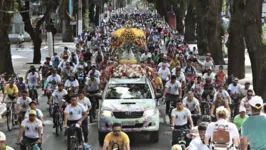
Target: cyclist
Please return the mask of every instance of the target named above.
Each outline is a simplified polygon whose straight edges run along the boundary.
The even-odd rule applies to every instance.
[[[200,117],[201,112],[200,105],[198,100],[195,96],[194,98],[194,95],[192,91],[189,91],[187,94],[187,98],[186,96],[183,100],[183,105],[190,110],[191,114],[196,115],[198,114]],[[196,125],[198,120],[198,118],[199,117],[195,116],[196,117],[192,116],[193,121],[194,125]]]
[[[250,116],[251,114],[251,110],[249,106],[249,102],[252,98],[254,95],[254,94],[253,90],[248,90],[246,95],[247,96],[243,98],[240,103],[240,107],[245,107],[246,109],[247,114]]]
[[[95,77],[96,78],[100,79],[101,74],[97,69],[96,71],[96,67],[94,64],[92,67],[91,65],[91,69],[88,73],[88,75],[89,77],[92,72]]]
[[[239,110],[239,114],[235,116],[233,121],[236,125],[238,129],[238,131],[240,131],[242,124],[242,123],[250,116],[246,115],[246,108],[244,107],[240,107]]]
[[[18,89],[16,85],[14,85],[14,79],[10,79],[9,82],[9,84],[5,86],[4,91],[4,95],[2,100],[2,104],[4,102],[11,102],[11,100],[15,100],[17,98],[18,94]]]
[[[16,83],[16,85],[18,88],[19,92],[18,96],[20,96],[21,92],[27,90],[27,86],[26,83],[23,82],[23,77],[19,77],[19,82]]]
[[[74,92],[72,90],[68,90],[67,92],[67,96],[66,94],[63,99],[65,100],[66,104],[70,104],[71,103],[71,99],[74,95]]]
[[[61,82],[61,77],[57,74],[57,70],[55,69],[53,69],[52,73],[53,74],[49,76],[46,81],[47,83],[47,95],[48,99],[47,104],[49,104],[50,97],[53,91],[57,88],[57,84]]]
[[[86,75],[85,74],[83,69],[83,65],[82,67],[81,65],[77,67],[78,69],[75,75],[77,80],[78,80],[79,86],[81,90],[83,90],[85,86]]]
[[[65,88],[68,89],[70,89],[74,91],[74,93],[77,93],[79,87],[79,83],[77,79],[76,78],[75,74],[73,73],[72,72],[68,80],[66,80],[65,84]]]
[[[88,98],[84,96],[84,92],[83,91],[79,91],[78,98],[77,97],[78,102],[84,105],[87,110],[88,115],[89,113],[89,112],[92,106],[91,107],[91,103],[89,99],[90,98]],[[83,131],[84,138],[84,142],[87,143],[88,141],[88,117],[86,117],[82,123]]]
[[[187,148],[187,150],[209,150],[209,149],[204,143],[205,133],[207,128],[209,124],[208,122],[201,122],[198,127],[199,128],[197,128],[193,130],[193,128],[190,132],[190,135],[194,136],[194,137]],[[195,138],[195,134],[196,132],[196,136]]]
[[[238,78],[234,78],[233,81],[234,82],[230,84],[228,88],[229,93],[231,96],[232,97],[237,96],[237,97],[241,96],[241,90],[242,88],[240,84],[238,84]]]
[[[104,144],[102,148],[102,150],[110,149],[111,150],[115,149],[115,148],[119,150],[130,150],[130,142],[129,138],[127,134],[121,130],[121,125],[118,123],[113,123],[112,129],[113,131],[107,134],[104,140]]]
[[[217,95],[217,94],[221,94],[224,100],[226,100],[226,103],[227,101],[230,105],[231,101],[231,98],[229,94],[225,89],[224,91],[224,86],[225,85],[221,84],[218,86],[218,90],[215,92],[214,97],[214,101],[216,101]]]
[[[36,95],[38,94],[36,90],[37,87],[40,80],[39,75],[36,71],[35,67],[33,67],[29,70],[31,71],[27,74],[26,83],[27,84],[30,91],[30,96],[32,99],[32,91],[30,90],[34,90],[33,93],[34,91]],[[36,96],[36,100],[37,98],[39,96]]]
[[[187,62],[187,64],[185,68],[184,69],[184,73],[186,77],[186,79],[189,83],[194,82],[195,77],[197,76],[197,72],[195,68],[192,66],[192,61],[194,60],[188,59]]]
[[[50,103],[52,103],[53,101],[54,104],[59,106],[59,108],[62,108],[63,104],[64,104],[63,101],[64,96],[67,95],[67,91],[64,88],[64,83],[59,83],[58,85],[58,89],[53,92],[52,95],[51,100],[50,98]],[[55,116],[56,113],[58,108],[54,107],[53,114],[53,123],[55,123]],[[54,124],[53,128],[55,128],[55,124]]]
[[[92,95],[98,93],[100,93],[100,81],[97,77],[96,79],[93,73],[91,73],[90,76],[90,78],[87,78],[86,85],[86,90],[89,95],[92,94]],[[96,108],[98,108],[99,104],[99,102],[97,98],[96,100]]]
[[[21,125],[17,139],[17,143],[22,143],[21,146],[21,150],[26,150],[26,145],[31,144],[37,141],[39,148],[41,148],[42,136],[42,121],[36,118],[37,113],[36,112],[35,110],[30,110],[29,114],[29,118],[23,120]],[[22,141],[20,141],[22,134],[23,136],[23,137]]]
[[[73,68],[70,64],[70,62],[66,62],[66,66],[62,69],[61,73],[63,80],[64,81],[65,81],[70,77],[71,73],[75,72],[74,71],[74,66]]]
[[[182,98],[182,90],[181,86],[182,87],[180,82],[176,80],[176,76],[173,75],[171,78],[171,80],[166,83],[165,88],[163,95],[163,99],[166,99],[166,114],[172,113],[170,112],[169,111],[170,107],[170,103],[171,101],[175,101]]]
[[[29,105],[32,101],[32,99],[26,95],[28,95],[28,92],[26,91],[22,91],[22,96],[18,98],[16,106],[17,113],[19,113],[20,118],[21,116],[21,121],[25,119],[24,118],[26,111],[30,109],[30,106]]]
[[[29,118],[29,114],[31,110],[35,110],[36,112],[36,118],[42,121],[43,124],[44,122],[44,117],[43,119],[44,116],[41,110],[37,108],[37,102],[36,101],[32,101],[29,103],[30,109],[26,111],[25,115],[25,119],[28,118]],[[43,125],[44,127],[44,124]]]
[[[6,145],[6,135],[2,132],[0,130],[0,150],[14,150],[14,149]]]
[[[221,106],[222,107],[217,108],[216,113],[217,121],[209,124],[206,130],[205,136],[205,140],[204,140],[206,145],[211,148],[211,145],[209,144],[213,144],[217,143],[227,145],[227,148],[236,147],[238,147],[240,142],[239,135],[236,125],[228,121],[230,117],[230,113],[225,107]],[[225,137],[229,137],[228,141],[224,140],[227,138]],[[211,143],[209,142],[210,140],[211,138]],[[221,132],[216,132],[216,131],[220,131]],[[214,149],[216,149],[215,146]],[[224,141],[219,141],[222,140]]]
[[[166,64],[162,64],[162,68],[161,66],[158,71],[158,75],[160,76],[162,80],[164,85],[165,85],[167,81],[169,81],[171,77],[171,73],[169,68],[165,66],[167,65]]]
[[[182,102],[182,100],[181,102],[180,100],[176,102],[176,109],[173,109],[171,113],[171,117],[172,121],[171,130],[173,131],[175,129],[187,129],[188,125],[188,121],[190,124],[190,126],[188,127],[192,128],[193,126],[193,121],[191,115],[191,113],[189,109],[185,108]]]
[[[78,102],[76,97],[74,95],[71,99],[71,104],[66,107],[64,113],[64,128],[66,128],[70,126],[78,124],[78,126],[81,126],[83,121],[87,118],[87,110],[83,104],[79,103]],[[80,146],[79,146],[81,149],[82,145],[82,132],[80,128],[76,126],[74,129],[75,131],[76,131],[78,140]],[[73,133],[73,131],[69,131],[70,130],[71,130],[74,128],[70,128],[69,127],[68,132],[69,133]],[[71,135],[69,134],[67,136],[68,140],[69,139]]]

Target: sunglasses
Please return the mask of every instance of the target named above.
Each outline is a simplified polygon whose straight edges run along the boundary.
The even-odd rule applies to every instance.
[[[118,133],[122,130],[113,130],[113,132]]]
[[[252,94],[248,94],[247,96],[254,96]]]

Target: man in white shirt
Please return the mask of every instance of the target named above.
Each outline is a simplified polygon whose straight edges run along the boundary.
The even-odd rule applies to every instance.
[[[166,65],[167,64],[163,64],[161,68],[159,69],[158,74],[162,80],[164,85],[165,85],[165,84],[169,79],[170,81],[171,75],[171,73],[169,69]]]
[[[44,88],[48,88],[47,89],[46,93],[48,98],[47,104],[49,104],[50,96],[51,96],[53,91],[57,89],[57,84],[61,82],[61,77],[58,75],[56,70],[53,70],[52,73],[52,75],[48,76],[48,79],[47,77],[46,82],[47,86]]]
[[[18,110],[20,114],[21,117],[24,118],[24,116],[27,110],[31,109],[30,108],[29,104],[32,102],[32,99],[26,95],[28,95],[28,92],[26,91],[22,91],[22,96],[18,98],[16,106],[16,110]]]
[[[169,113],[170,106],[170,102],[172,101],[177,102],[175,101],[182,98],[182,86],[180,82],[176,80],[176,76],[172,76],[170,81],[168,81],[165,85],[165,89],[163,95],[163,99],[166,99],[166,114],[172,113],[170,111]]]
[[[242,107],[246,108],[246,113],[250,116],[251,115],[251,111],[249,102],[252,98],[254,95],[253,90],[248,90],[246,95],[248,96],[246,96],[242,99],[240,103],[240,107]]]
[[[40,80],[38,79],[40,79],[39,76],[38,71],[37,73],[35,67],[33,67],[32,69],[31,67],[31,72],[30,72],[27,74],[26,83],[28,85],[29,89],[34,88],[36,88],[37,87]]]
[[[214,69],[214,65],[213,62],[212,62],[210,57],[208,56],[206,56],[206,58],[204,62],[201,62],[201,61],[197,59],[198,61],[197,62],[201,65],[203,69],[203,73],[205,73],[208,69],[212,69],[213,70]]]
[[[88,72],[88,75],[89,77],[91,73],[93,73],[95,77],[96,78],[100,79],[101,74],[100,71],[96,70],[96,66],[94,65],[93,65],[91,70]]]
[[[236,147],[238,147],[240,142],[238,129],[237,129],[236,125],[228,121],[230,117],[230,113],[225,107],[221,106],[216,109],[216,116],[218,121],[217,122],[213,122],[209,124],[206,130],[205,137],[205,144],[210,147],[214,147],[215,142],[221,142],[219,141],[215,141],[215,139],[218,140],[222,139],[221,140],[226,139],[226,137],[221,137],[221,135],[217,135],[220,133],[217,131],[223,132],[223,135],[227,136],[228,134],[230,138],[229,141],[224,141],[224,143],[218,143],[227,145],[227,148]],[[216,137],[219,136],[219,138],[213,138]],[[211,138],[211,144],[209,141]],[[217,146],[216,148],[218,148]]]
[[[229,94],[225,89],[224,91],[224,86],[225,85],[221,84],[218,86],[218,90],[215,92],[214,96],[214,100],[212,101],[216,101],[217,94],[221,94],[224,100],[226,100],[230,105],[231,103],[231,98]]]
[[[199,116],[201,113],[200,105],[198,99],[194,97],[194,95],[192,91],[189,91],[187,94],[187,98],[186,96],[183,100],[183,105],[190,110],[191,114],[196,115],[198,114]],[[195,126],[197,123],[198,117],[196,116],[192,116],[192,118]]]
[[[206,82],[206,79],[210,79],[212,84],[213,82],[214,84],[215,78],[215,73],[212,72],[212,69],[208,69],[207,71],[203,76],[203,84],[207,83]]]
[[[147,59],[152,57],[152,55],[149,51],[148,53],[148,50],[145,50],[143,54],[141,55],[140,60],[142,62],[146,61]]]
[[[189,138],[193,139],[192,140],[189,144],[189,147],[188,145],[187,150],[209,150],[209,149],[204,143],[205,134],[207,127],[210,124],[207,122],[201,122],[198,127],[193,127],[190,131]]]

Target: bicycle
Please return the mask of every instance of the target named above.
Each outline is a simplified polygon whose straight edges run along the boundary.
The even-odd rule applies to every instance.
[[[7,109],[6,113],[7,125],[8,131],[11,131],[15,125],[16,124],[15,119],[15,115],[14,111],[15,113],[15,108],[14,104],[17,102],[13,101],[16,99],[14,98],[11,99],[10,97],[11,102],[8,102],[7,103],[6,109]],[[11,103],[11,106],[10,104]]]
[[[37,101],[37,104],[39,104],[38,99],[38,93],[36,89],[38,87],[32,86],[30,87],[29,88],[29,96],[33,101]]]
[[[78,128],[82,129],[75,124],[72,124],[70,127],[66,128],[67,138],[67,150],[83,150],[79,148],[79,143],[77,137],[76,128]],[[74,131],[73,133],[72,131],[72,135],[67,135],[70,134],[69,130]]]
[[[54,119],[55,119],[54,121],[55,125],[55,129],[57,137],[59,134],[59,130],[62,131],[63,129],[63,125],[64,115],[62,107],[61,109],[58,103],[55,103],[54,106],[54,110],[56,110]]]
[[[115,143],[112,144],[111,150],[120,150],[119,145],[119,144],[115,142]],[[113,148],[116,146],[118,148]]]
[[[16,50],[20,49],[24,49],[24,44],[23,46],[22,42],[18,42],[16,45]]]
[[[185,150],[186,148],[187,143],[186,138],[187,134],[189,133],[189,129],[182,128],[180,129],[175,129],[173,130],[172,139],[172,146],[176,144],[180,145],[182,148],[182,150]]]
[[[40,147],[39,147],[37,142],[33,142],[31,143],[26,144],[20,143],[16,143],[16,144],[21,146],[25,145],[26,146],[26,150],[40,150]]]
[[[89,98],[91,102],[92,107],[89,113],[90,119],[90,123],[92,123],[94,118],[95,119],[96,119],[96,115],[97,103],[97,93],[88,93],[87,95]]]
[[[170,126],[172,124],[172,120],[171,113],[174,108],[175,110],[175,101],[173,100],[170,101],[170,106],[169,110],[168,115],[170,122]]]

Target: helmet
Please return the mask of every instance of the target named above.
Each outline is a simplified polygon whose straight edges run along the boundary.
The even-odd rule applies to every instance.
[[[182,150],[182,147],[180,145],[176,144],[172,146],[171,150]]]

